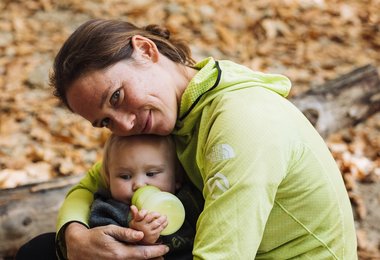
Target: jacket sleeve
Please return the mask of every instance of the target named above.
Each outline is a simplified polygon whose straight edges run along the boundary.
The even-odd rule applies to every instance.
[[[64,259],[66,254],[66,248],[64,238],[64,232],[65,228],[69,223],[74,222],[78,222],[88,227],[88,223],[91,205],[93,201],[93,195],[98,189],[102,184],[104,187],[100,174],[101,164],[102,163],[98,162],[91,168],[78,184],[71,188],[66,197],[59,211],[57,221],[57,230],[56,241],[57,253],[60,259]]]
[[[276,115],[268,113],[267,109],[273,110],[267,106],[252,105],[255,101],[243,98],[239,99],[223,100],[219,101],[223,106],[215,108],[207,122],[211,122],[205,128],[208,132],[201,135],[196,159],[199,166],[204,183],[203,192],[205,199],[204,209],[198,221],[194,249],[194,259],[254,259],[260,244],[270,214],[275,201],[277,189],[287,172],[289,153],[289,147],[287,143],[286,130],[282,128],[281,121],[276,119]]]

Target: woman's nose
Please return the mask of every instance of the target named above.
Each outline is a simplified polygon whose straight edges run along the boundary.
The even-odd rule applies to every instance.
[[[134,127],[136,118],[135,114],[124,112],[122,113],[124,114],[120,114],[114,118],[115,129],[112,130],[117,130],[117,132],[125,135],[129,135]]]

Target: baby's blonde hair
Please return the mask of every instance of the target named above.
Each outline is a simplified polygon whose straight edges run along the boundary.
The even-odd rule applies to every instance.
[[[109,166],[113,148],[120,145],[125,144],[132,139],[137,139],[146,140],[152,142],[152,145],[164,145],[167,147],[166,151],[169,152],[172,159],[175,164],[175,172],[176,180],[182,180],[180,175],[181,171],[181,167],[176,155],[175,143],[172,136],[146,135],[124,136],[118,136],[111,134],[104,146],[103,162],[102,163],[101,176],[107,188],[110,186],[110,181]]]

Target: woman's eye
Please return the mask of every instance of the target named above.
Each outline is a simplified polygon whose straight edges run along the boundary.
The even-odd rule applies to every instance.
[[[108,127],[110,122],[110,119],[109,118],[106,118],[102,119],[100,123],[100,127]]]
[[[112,95],[110,99],[110,104],[114,106],[115,105],[118,103],[120,96],[120,89],[118,90],[116,90]]]

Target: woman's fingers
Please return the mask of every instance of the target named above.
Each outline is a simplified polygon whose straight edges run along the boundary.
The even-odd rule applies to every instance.
[[[116,260],[121,259],[146,259],[159,258],[168,252],[168,247],[164,245],[144,246],[140,245],[128,244],[140,241],[144,236],[142,232],[127,228],[111,225],[88,229],[82,225],[77,223],[73,223],[68,226],[65,233],[66,237],[67,254],[69,259],[106,259],[104,260],[112,259]]]
[[[104,231],[104,233],[119,241],[123,242],[132,243],[140,241],[144,236],[143,232],[134,230],[130,228],[125,228],[114,225],[108,225]]]

